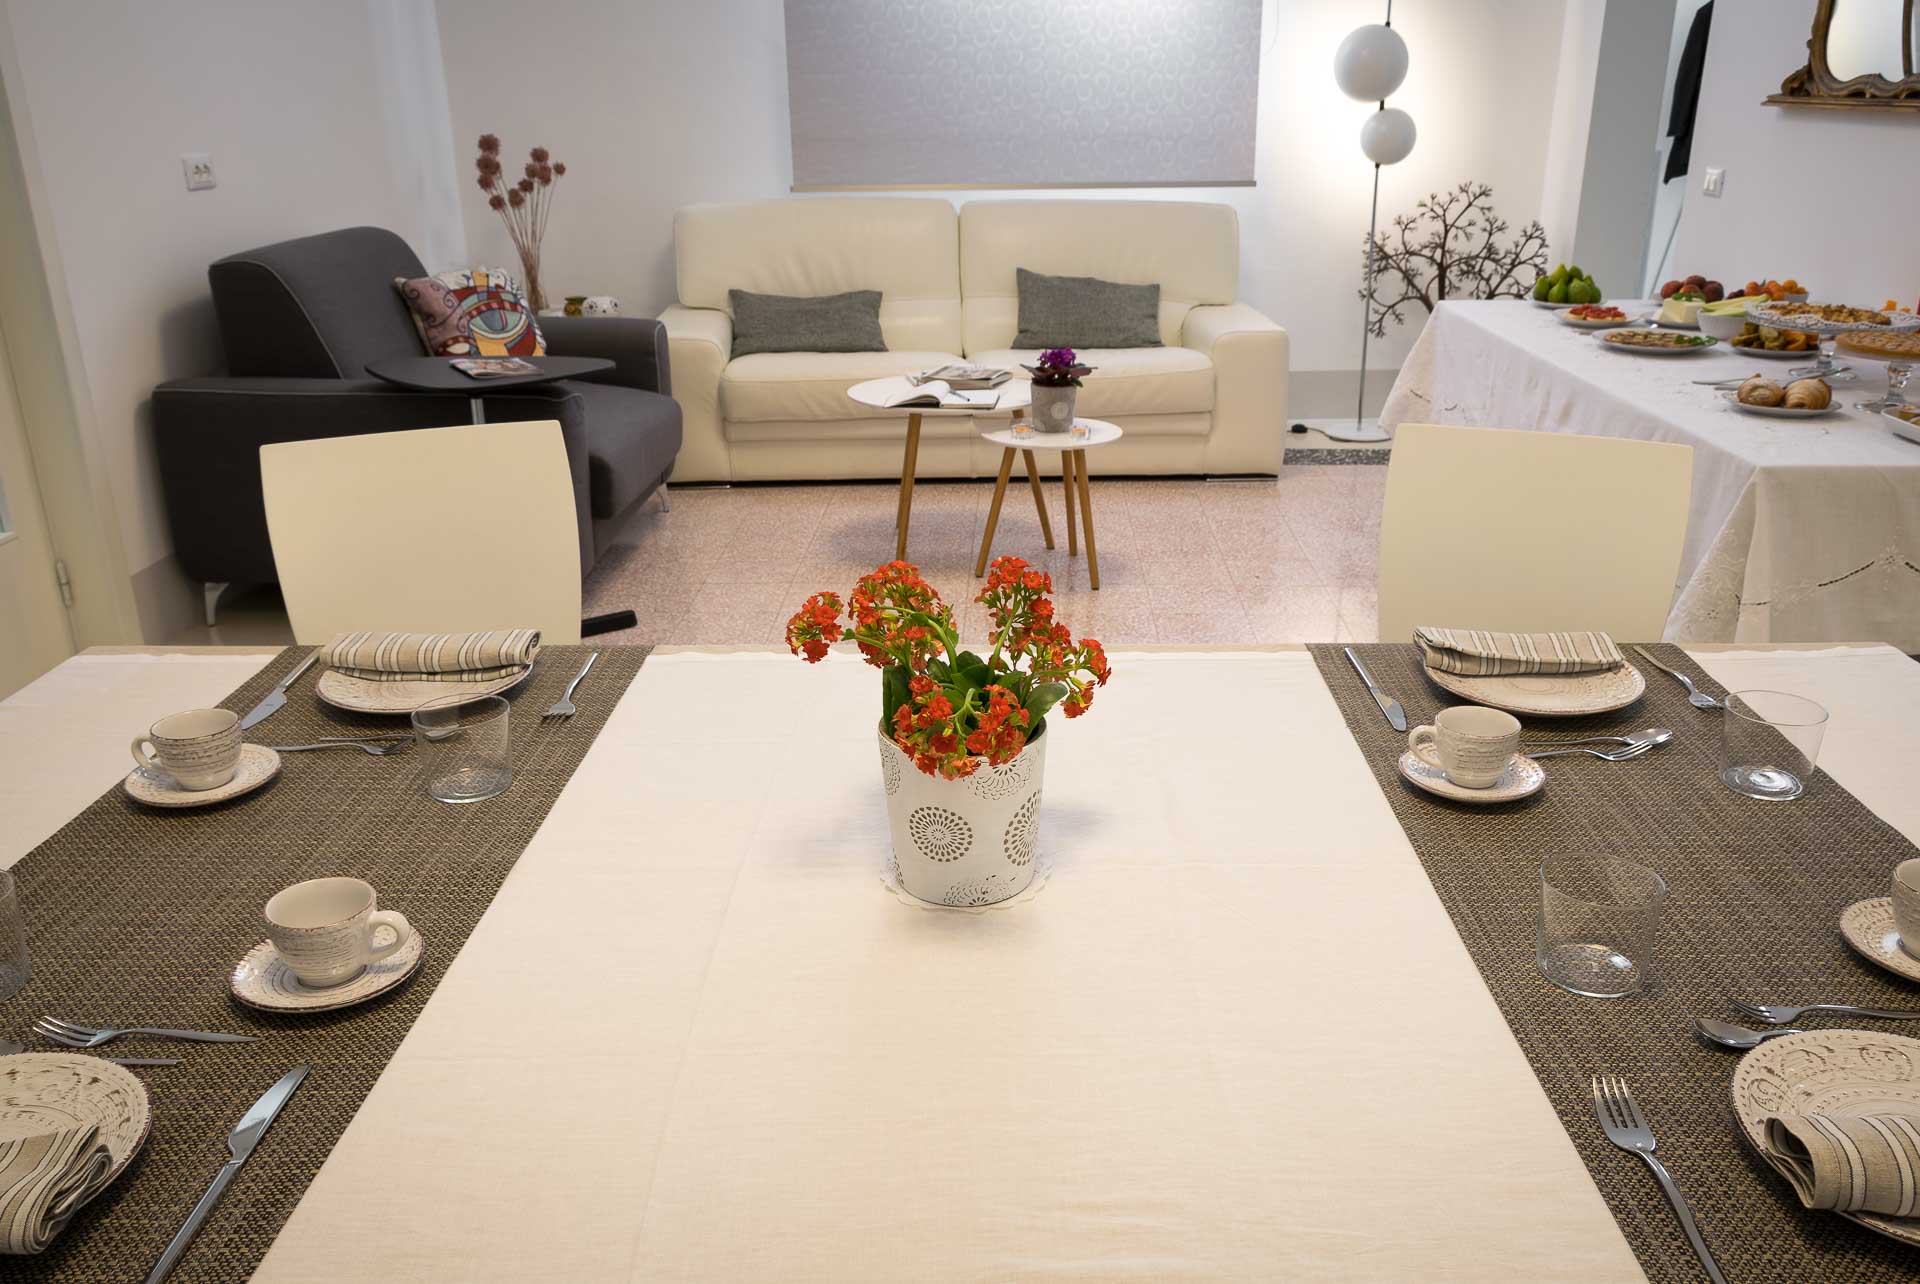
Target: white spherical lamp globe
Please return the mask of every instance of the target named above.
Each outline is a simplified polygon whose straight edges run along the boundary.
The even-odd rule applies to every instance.
[[[1334,67],[1336,82],[1342,91],[1355,100],[1377,102],[1386,98],[1402,84],[1408,68],[1408,50],[1400,35],[1389,26],[1370,24],[1356,29],[1345,38],[1336,52]]]
[[[1360,139],[1362,149],[1367,158],[1377,165],[1391,165],[1405,159],[1413,150],[1417,136],[1413,119],[1405,112],[1392,107],[1373,113],[1362,127]]]

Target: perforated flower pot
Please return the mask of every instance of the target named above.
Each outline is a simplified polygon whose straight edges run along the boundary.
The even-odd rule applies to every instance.
[[[1056,387],[1036,383],[1031,386],[1030,420],[1039,432],[1062,433],[1071,429],[1075,421],[1075,405],[1078,388],[1072,385]]]
[[[1025,889],[1034,877],[1046,737],[1044,724],[1016,758],[1000,766],[981,766],[972,776],[951,780],[922,773],[885,733],[879,735],[882,776],[893,850],[903,888],[918,899],[945,905],[985,905],[1008,899]]]

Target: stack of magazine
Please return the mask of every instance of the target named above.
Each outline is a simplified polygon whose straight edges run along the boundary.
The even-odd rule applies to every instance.
[[[1011,377],[1011,372],[1005,369],[965,364],[950,364],[936,369],[906,376],[909,382],[916,386],[934,382],[944,382],[950,389],[958,391],[997,388]]]

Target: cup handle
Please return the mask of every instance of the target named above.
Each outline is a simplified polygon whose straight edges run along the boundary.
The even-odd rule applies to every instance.
[[[387,957],[406,945],[412,936],[412,930],[409,922],[404,915],[397,912],[377,910],[368,917],[368,962],[374,962]],[[374,929],[383,923],[393,928],[397,936],[391,944],[381,947],[371,945]]]
[[[1437,769],[1441,766],[1437,756],[1437,748],[1435,744],[1436,732],[1432,725],[1420,725],[1412,729],[1408,734],[1408,743],[1410,751],[1419,759],[1428,765]]]
[[[151,742],[148,736],[143,735],[134,738],[131,743],[131,753],[136,764],[142,768],[156,772],[161,770],[148,754],[147,749]]]

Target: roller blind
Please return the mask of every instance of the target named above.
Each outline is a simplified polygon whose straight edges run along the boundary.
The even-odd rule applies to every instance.
[[[794,189],[1245,185],[1253,182],[1262,0],[784,0]]]

